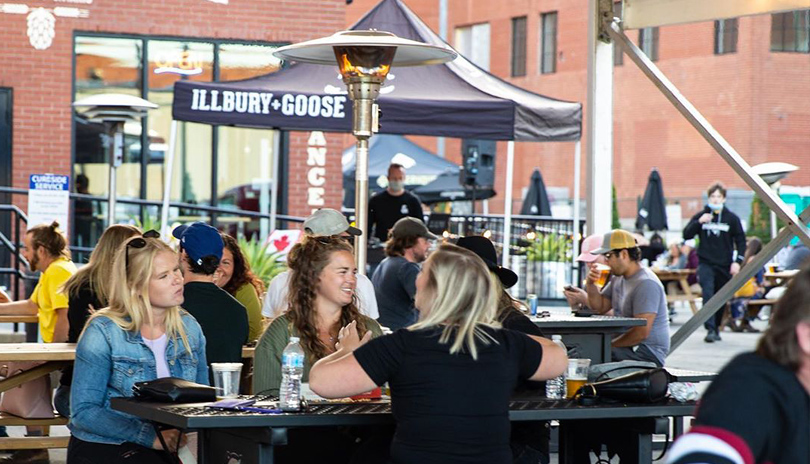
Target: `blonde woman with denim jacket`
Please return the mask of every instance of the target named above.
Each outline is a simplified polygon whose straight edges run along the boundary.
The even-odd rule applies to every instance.
[[[137,382],[170,376],[207,384],[208,378],[204,337],[197,321],[179,307],[183,302],[183,279],[177,254],[151,231],[141,236],[131,238],[118,250],[113,267],[109,306],[92,315],[78,343],[71,394],[71,417],[69,425],[72,435],[68,450],[68,463],[135,463],[170,462],[150,424],[133,416],[111,410],[110,398],[132,396],[132,387]],[[177,431],[163,431],[166,443],[176,444],[181,438]]]

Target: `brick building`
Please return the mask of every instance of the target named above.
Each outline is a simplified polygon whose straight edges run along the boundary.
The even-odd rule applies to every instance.
[[[804,11],[777,15],[761,15],[725,21],[663,27],[658,30],[629,31],[627,35],[652,56],[658,66],[750,164],[781,160],[801,167],[784,182],[791,185],[810,185],[810,94],[806,90],[810,82],[810,13]],[[586,98],[587,38],[587,0],[528,0],[501,2],[449,0],[447,16],[448,42],[471,59],[494,74],[524,88],[555,98],[584,102]],[[732,189],[749,190],[719,156],[675,110],[627,57],[617,57],[614,78],[614,179],[622,218],[635,217],[636,197],[642,196],[650,170],[656,166],[661,174],[668,200],[681,202],[684,218],[701,207],[701,195],[709,184],[718,179]],[[546,185],[573,193],[573,143],[517,143],[514,196],[517,208],[533,167],[540,166]],[[439,31],[439,0],[406,0],[406,4],[434,30]],[[348,26],[375,4],[377,0],[355,0],[347,9]],[[505,178],[505,143],[498,143],[496,191],[502,192]],[[459,162],[460,141],[448,140],[444,149],[447,157]],[[490,201],[490,212],[503,211],[503,193]],[[436,148],[434,139],[420,138],[416,141],[431,149]],[[583,140],[583,183],[585,157]]]
[[[169,2],[82,0],[31,0],[24,3],[4,3],[0,9],[0,93],[0,113],[11,118],[11,125],[0,124],[0,138],[12,134],[0,147],[0,185],[27,188],[29,174],[47,172],[86,177],[90,193],[106,197],[108,176],[101,128],[72,113],[71,102],[96,93],[116,92],[141,96],[161,106],[142,122],[125,125],[125,160],[118,174],[118,197],[160,201],[171,117],[172,85],[178,79],[211,81],[241,79],[274,71],[280,65],[271,54],[277,46],[317,38],[342,29],[345,21],[345,0],[173,0]],[[279,153],[274,153],[274,131],[181,123],[171,200],[202,204],[233,204],[260,179],[269,177],[270,160],[277,155],[282,165],[280,211],[295,215],[307,215],[314,205],[308,202],[307,146],[312,134],[295,132],[282,136]],[[339,207],[342,190],[339,155],[344,144],[342,135],[327,134],[323,206]],[[118,203],[117,217],[119,221],[140,216],[140,207]],[[93,205],[94,230],[103,230],[104,204]],[[146,215],[157,218],[157,207],[146,207]],[[25,198],[16,195],[13,201],[24,206]],[[80,238],[89,245],[93,237],[89,235]],[[179,211],[180,215],[194,217],[194,213]]]

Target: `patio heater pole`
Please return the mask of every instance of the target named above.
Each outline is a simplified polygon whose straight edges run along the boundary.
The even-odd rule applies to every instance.
[[[123,127],[123,122],[118,121],[110,122],[109,129],[109,137],[110,141],[109,146],[110,150],[109,159],[108,199],[107,224],[109,226],[115,224],[116,197],[117,189],[117,168],[120,167],[123,161],[123,140],[124,136]]]
[[[161,235],[168,243],[170,230],[168,221],[169,215],[170,192],[171,190],[177,133],[177,121],[173,119],[171,123],[168,151],[165,161],[164,176],[164,185],[163,198],[161,210]]]
[[[572,259],[573,269],[576,273],[578,281],[582,281],[576,259],[579,253],[580,233],[580,192],[581,162],[581,141],[578,140],[575,145],[574,174],[573,225],[573,240]]]

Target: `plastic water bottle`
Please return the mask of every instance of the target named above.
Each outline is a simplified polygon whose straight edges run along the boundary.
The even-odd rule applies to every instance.
[[[566,387],[565,372],[559,376],[553,379],[546,380],[546,397],[550,399],[561,399],[565,398],[567,394]],[[562,339],[561,335],[552,335],[552,341],[562,349],[567,351]]]
[[[287,411],[296,411],[300,410],[301,393],[301,383],[304,367],[304,352],[299,343],[299,337],[290,337],[290,341],[283,351],[282,356],[282,376],[279,395],[279,401],[280,409]]]

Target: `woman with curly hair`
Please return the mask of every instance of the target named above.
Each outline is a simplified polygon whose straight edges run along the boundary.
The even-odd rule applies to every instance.
[[[334,236],[330,237],[305,235],[301,242],[295,245],[288,255],[288,266],[291,271],[287,312],[274,320],[259,340],[255,353],[255,363],[253,383],[254,393],[278,395],[281,378],[281,355],[291,336],[299,337],[306,356],[302,382],[308,382],[309,369],[316,361],[336,351],[336,343],[340,329],[354,322],[361,337],[370,332],[374,337],[382,334],[380,327],[374,320],[362,315],[358,310],[356,293],[356,267],[351,247],[342,237]]]
[[[252,271],[236,239],[229,235],[222,233],[222,237],[224,244],[223,253],[218,270],[216,285],[229,293],[246,308],[249,325],[249,331],[248,342],[256,340],[261,334],[262,326],[261,308],[262,310],[261,296],[265,291],[265,284]]]

